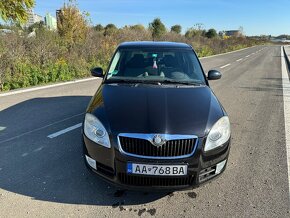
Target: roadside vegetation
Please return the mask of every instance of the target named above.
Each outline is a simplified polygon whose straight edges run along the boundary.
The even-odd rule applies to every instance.
[[[15,12],[9,17],[12,9],[4,15],[0,14],[1,18],[10,22],[10,26],[0,26],[0,29],[11,29],[12,31],[0,34],[0,91],[4,91],[43,84],[65,81],[81,78],[88,77],[90,74],[89,70],[93,67],[98,66],[106,68],[114,51],[119,43],[126,41],[149,40],[184,42],[192,45],[199,57],[202,57],[227,52],[259,44],[265,43],[266,41],[251,39],[244,36],[234,37],[229,37],[219,36],[215,29],[205,30],[202,25],[198,24],[183,32],[181,26],[177,24],[169,28],[165,26],[159,18],[154,19],[147,27],[139,24],[119,28],[112,24],[104,26],[100,24],[93,26],[89,20],[89,15],[85,13],[80,12],[74,0],[69,2],[63,6],[62,11],[59,15],[58,31],[48,31],[42,22],[25,29],[21,28],[21,23],[27,19],[25,13],[19,9],[20,15],[15,16]],[[29,4],[25,7],[33,7],[33,1],[25,0]],[[22,0],[16,0],[18,3]]]

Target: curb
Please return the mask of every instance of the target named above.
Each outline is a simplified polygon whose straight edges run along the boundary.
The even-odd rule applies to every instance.
[[[30,88],[19,89],[6,92],[0,93],[0,97],[2,97],[12,95],[24,93],[29,92],[45,89],[61,86],[72,84],[84,82],[93,80],[97,80],[100,78],[92,77],[90,78],[88,78],[76,80],[64,82],[53,84],[41,86],[38,86]]]

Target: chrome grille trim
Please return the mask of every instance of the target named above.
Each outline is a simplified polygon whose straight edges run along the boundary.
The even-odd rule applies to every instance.
[[[118,144],[119,150],[121,153],[126,155],[138,158],[151,159],[168,159],[166,160],[174,159],[178,159],[187,158],[191,156],[195,153],[198,143],[198,137],[195,135],[186,135],[166,134],[152,134],[132,133],[119,133],[117,137]],[[120,140],[120,137],[125,137],[130,138],[141,139],[146,140],[153,144],[153,138],[155,135],[159,135],[163,137],[168,143],[168,141],[172,144],[177,142],[171,141],[174,140],[179,140],[194,139],[195,143],[192,152],[188,154],[179,156],[148,156],[129,153],[123,150]]]

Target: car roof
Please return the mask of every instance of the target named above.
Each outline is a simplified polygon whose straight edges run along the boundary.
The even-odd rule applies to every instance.
[[[150,41],[149,41],[136,41],[132,42],[124,42],[119,45],[119,49],[124,49],[143,48],[161,48],[182,49],[191,49],[193,48],[189,45],[185,43],[171,42]]]

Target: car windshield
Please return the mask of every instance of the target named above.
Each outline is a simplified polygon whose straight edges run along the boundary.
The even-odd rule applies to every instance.
[[[178,49],[174,50],[164,49],[151,49],[141,50],[120,49],[116,53],[112,61],[106,78],[106,82],[132,82],[153,83],[151,82],[170,83],[195,84],[205,84],[205,79],[201,67],[195,54],[192,50],[186,49]]]

